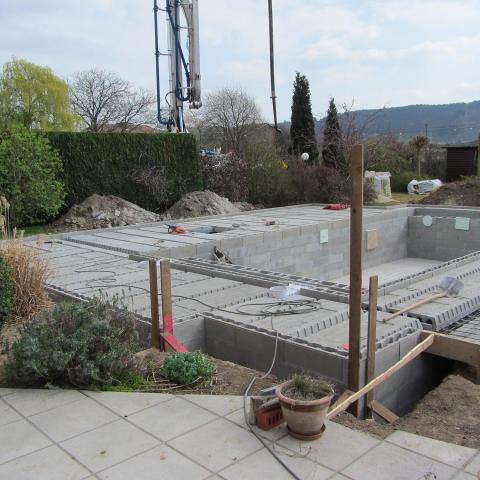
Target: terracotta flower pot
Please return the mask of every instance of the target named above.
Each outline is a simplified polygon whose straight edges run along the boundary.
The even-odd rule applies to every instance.
[[[291,436],[303,440],[314,440],[320,437],[325,429],[324,423],[329,406],[334,395],[332,390],[332,394],[316,400],[297,400],[286,397],[283,393],[290,384],[291,380],[277,387],[276,393],[281,405],[283,416],[287,424],[288,430]]]

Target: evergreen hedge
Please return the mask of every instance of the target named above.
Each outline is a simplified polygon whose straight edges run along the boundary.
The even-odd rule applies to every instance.
[[[94,193],[102,195],[115,195],[139,205],[147,210],[156,210],[165,208],[179,199],[184,193],[201,189],[202,183],[196,142],[193,136],[189,134],[160,133],[156,134],[126,133],[49,132],[45,132],[46,136],[54,149],[58,151],[64,165],[63,181],[65,185],[67,207],[80,203],[87,197]],[[160,198],[149,188],[135,180],[135,174],[139,169],[161,171],[168,186],[168,193]]]

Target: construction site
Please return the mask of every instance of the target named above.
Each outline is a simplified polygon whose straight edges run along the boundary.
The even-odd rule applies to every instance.
[[[53,70],[12,57],[0,75],[0,173],[0,238],[0,480],[260,479],[345,480],[479,480],[480,472],[480,139],[456,144],[432,141],[432,129],[453,140],[473,133],[475,123],[436,125],[421,117],[422,136],[404,126],[392,133],[390,123],[369,131],[378,118],[357,116],[346,103],[339,114],[332,95],[325,118],[313,117],[308,78],[296,71],[289,122],[277,122],[273,0],[264,1],[270,95],[273,122],[265,121],[253,97],[229,87],[202,95],[199,0],[153,0],[155,96],[100,68],[76,73],[68,83],[54,76]],[[25,84],[31,88],[40,72],[65,99],[60,118],[48,112],[39,118],[21,109]],[[347,54],[329,39],[313,43],[299,61],[316,59],[334,44],[336,58]],[[302,26],[308,22],[310,4],[298,9]],[[217,27],[209,26],[204,38],[213,43]],[[368,56],[384,58],[379,49],[368,49]],[[221,68],[243,69],[229,59]],[[264,60],[247,70],[252,78]],[[34,73],[16,84],[13,77]],[[284,1],[274,11],[286,13]]]

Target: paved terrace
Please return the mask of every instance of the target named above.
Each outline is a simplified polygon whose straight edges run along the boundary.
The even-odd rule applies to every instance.
[[[5,480],[153,480],[172,478],[176,480],[227,479],[231,480],[290,479],[289,475],[244,425],[243,397],[229,396],[209,396],[43,390],[0,389],[0,479]],[[314,480],[477,480],[480,473],[480,451],[398,431],[382,441],[328,421],[325,435],[315,442],[302,442],[289,437],[284,426],[265,432],[257,430],[300,479]]]

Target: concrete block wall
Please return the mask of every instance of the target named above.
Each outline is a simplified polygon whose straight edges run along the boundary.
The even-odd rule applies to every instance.
[[[339,220],[263,233],[251,236],[229,240],[222,240],[220,247],[224,249],[235,264],[326,280],[337,278],[347,274],[349,270],[349,250],[350,240],[349,219]],[[390,261],[404,258],[407,254],[408,218],[413,213],[413,209],[401,208],[384,211],[378,214],[365,217],[363,229],[378,232],[378,247],[367,251],[366,239],[364,239],[364,264],[367,268]],[[321,231],[328,230],[328,242],[321,241]],[[209,258],[210,253],[206,252],[204,258]]]
[[[480,250],[480,219],[476,218],[469,218],[469,230],[460,230],[456,228],[456,217],[441,217],[431,216],[432,223],[429,227],[424,224],[424,215],[409,216],[408,223],[408,256],[437,260],[447,261]],[[464,217],[466,211],[456,211],[458,217]]]

